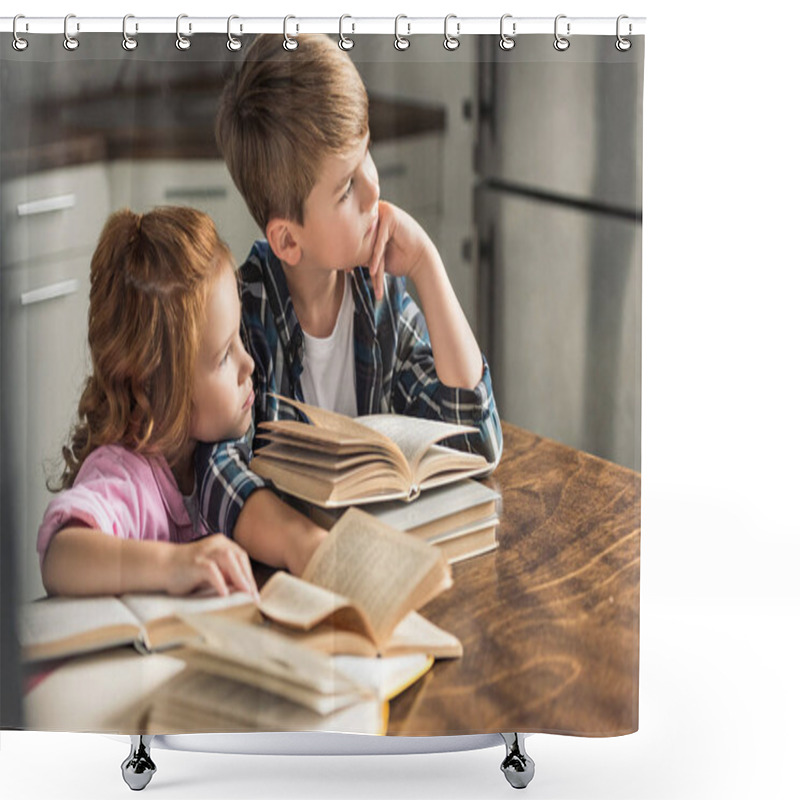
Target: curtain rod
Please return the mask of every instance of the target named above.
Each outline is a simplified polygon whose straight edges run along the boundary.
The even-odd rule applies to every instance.
[[[495,34],[510,37],[529,34],[554,34],[557,28],[559,36],[566,37],[581,35],[620,35],[625,37],[645,34],[645,17],[602,18],[572,17],[565,15],[555,17],[516,17],[508,14],[501,17],[480,18],[449,15],[446,22],[444,17],[357,17],[346,15],[342,17],[232,17],[229,24],[229,17],[201,17],[186,15],[178,17],[139,17],[127,15],[124,25],[127,36],[156,33],[179,33],[184,36],[209,33],[241,35],[263,33],[287,33],[293,37],[299,33],[356,34],[380,34],[408,36],[431,34],[457,36],[479,34]],[[40,34],[68,34],[75,37],[88,33],[123,33],[123,17],[86,17],[72,14],[67,17],[41,17],[18,15],[16,25],[16,35]],[[13,33],[15,17],[0,17],[0,33]]]

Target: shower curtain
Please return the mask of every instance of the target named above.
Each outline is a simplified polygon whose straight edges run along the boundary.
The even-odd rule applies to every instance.
[[[89,341],[90,265],[108,217],[125,207],[140,215],[165,206],[195,208],[211,217],[237,268],[260,260],[280,276],[292,267],[263,244],[265,229],[237,188],[215,135],[215,121],[225,83],[240,70],[257,37],[228,23],[230,34],[200,34],[177,21],[176,33],[138,33],[133,18],[117,34],[80,32],[66,21],[65,36],[36,36],[19,48],[10,33],[0,36],[1,390],[2,403],[0,725],[5,728],[133,733],[320,730],[415,736],[471,734],[511,730],[606,736],[633,732],[638,728],[641,316],[641,179],[644,36],[624,38],[619,22],[601,35],[574,36],[563,19],[552,35],[519,36],[513,20],[499,21],[498,34],[464,35],[458,19],[444,20],[443,35],[418,35],[398,18],[394,36],[353,33],[346,20],[333,46],[354,65],[368,95],[369,172],[384,208],[400,209],[425,232],[481,352],[484,373],[477,395],[497,413],[485,468],[405,501],[356,504],[379,523],[367,536],[399,536],[433,565],[378,647],[364,645],[363,604],[324,595],[312,633],[286,627],[244,595],[218,609],[209,591],[178,606],[162,591],[144,608],[139,597],[47,598],[36,537],[64,464],[63,454],[93,362]],[[358,353],[404,337],[425,346],[435,325],[427,293],[411,276],[393,299],[374,296],[364,312],[374,327],[352,334],[357,372],[370,362]],[[319,504],[275,480],[285,504],[339,534],[364,518]],[[434,372],[422,364],[397,364],[384,377],[394,392],[418,392],[444,370],[441,360]],[[262,295],[263,318],[292,312],[290,279]],[[259,589],[298,590],[279,581],[287,572],[254,559],[251,566]],[[368,565],[373,593],[391,584],[399,563],[385,556]],[[286,21],[280,58],[302,58],[303,40],[292,50],[296,22]],[[296,374],[271,390],[308,400],[307,384]],[[347,271],[354,303],[373,286],[369,274]],[[243,315],[260,313],[245,302],[250,272],[237,269]],[[346,559],[344,536],[327,558],[335,567]],[[400,333],[383,341],[380,331],[397,315]],[[456,416],[464,391],[443,394]],[[221,530],[223,513],[204,521],[207,534]],[[379,400],[361,414],[397,411]],[[450,431],[447,442],[463,448],[464,432]],[[255,355],[254,392],[266,365]],[[257,348],[250,328],[242,347]],[[300,617],[317,595],[300,600]],[[353,161],[354,187],[364,170]],[[475,415],[457,421],[481,428]]]

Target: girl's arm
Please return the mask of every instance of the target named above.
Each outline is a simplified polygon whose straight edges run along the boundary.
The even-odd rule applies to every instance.
[[[121,539],[87,527],[68,527],[59,531],[49,543],[42,566],[44,587],[50,595],[119,595],[131,592],[166,592],[173,595],[183,595],[205,586],[212,586],[220,596],[229,594],[228,583],[234,588],[257,596],[258,592],[247,554],[237,544],[221,534],[206,537],[184,544],[165,542]]]

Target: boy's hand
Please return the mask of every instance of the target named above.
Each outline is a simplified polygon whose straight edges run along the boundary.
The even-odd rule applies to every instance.
[[[210,586],[221,596],[230,595],[229,586],[257,597],[258,591],[251,567],[249,557],[243,548],[222,534],[215,534],[184,544],[176,544],[172,549],[169,562],[167,591],[171,595],[186,595],[197,589]]]
[[[398,207],[386,201],[379,201],[379,217],[375,243],[368,264],[369,272],[372,279],[376,300],[381,300],[383,295],[383,282],[384,272],[397,276],[408,276],[414,280],[414,273],[425,261],[435,247],[429,236],[414,218]]]

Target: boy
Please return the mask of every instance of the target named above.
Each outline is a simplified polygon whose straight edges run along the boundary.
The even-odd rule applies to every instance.
[[[256,242],[241,270],[242,338],[254,361],[254,422],[294,415],[291,409],[279,408],[273,392],[352,416],[374,413],[396,413],[474,425],[480,432],[465,438],[461,446],[480,452],[495,466],[503,448],[488,368],[456,298],[435,245],[417,223],[399,208],[379,200],[378,174],[369,152],[368,98],[353,62],[327,36],[300,36],[298,50],[285,52],[281,36],[262,35],[255,40],[243,63],[223,91],[216,126],[217,140],[233,179],[267,240]],[[299,574],[326,533],[272,493],[269,484],[249,470],[253,430],[246,438],[204,449],[197,461],[201,508],[211,528],[233,537],[255,559]],[[416,286],[428,323],[404,289],[407,276]],[[279,545],[289,555],[282,561],[275,556]]]

